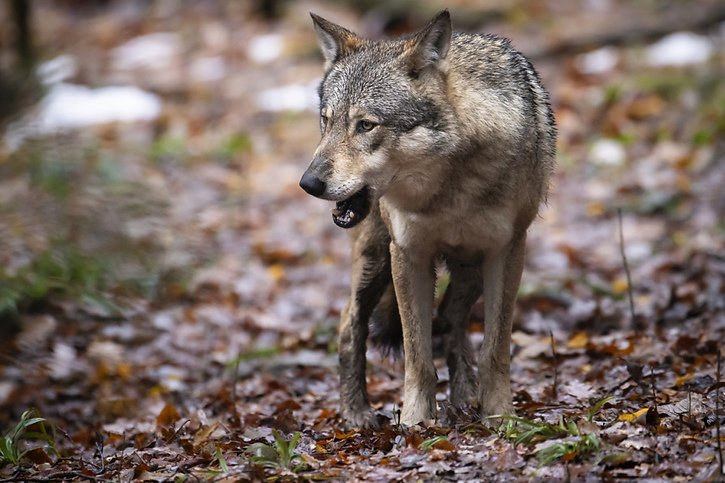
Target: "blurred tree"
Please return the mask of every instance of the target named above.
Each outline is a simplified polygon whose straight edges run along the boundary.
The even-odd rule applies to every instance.
[[[32,38],[31,33],[31,7],[30,0],[12,0],[12,15],[15,28],[15,47],[21,67],[27,72],[31,71],[34,64],[34,55]]]
[[[38,84],[35,75],[35,66],[36,58],[32,35],[32,8],[30,0],[11,0],[10,5],[10,12],[8,22],[12,28],[12,35],[9,43],[14,54],[14,61],[8,66],[0,67],[8,72],[0,71],[0,126],[19,111],[24,104],[38,92]]]
[[[255,0],[254,3],[255,7],[255,11],[268,21],[278,20],[280,16],[281,12],[281,0]]]

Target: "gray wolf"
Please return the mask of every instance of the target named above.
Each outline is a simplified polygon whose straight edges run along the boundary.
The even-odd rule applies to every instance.
[[[549,97],[531,63],[505,39],[494,36],[452,32],[449,11],[441,11],[425,28],[401,39],[373,41],[311,14],[325,63],[324,76],[319,89],[321,141],[299,185],[311,195],[336,202],[332,215],[335,225],[352,230],[353,261],[350,300],[340,319],[339,344],[341,416],[349,427],[377,426],[377,419],[370,406],[366,388],[366,346],[370,319],[375,340],[402,334],[405,369],[401,422],[409,426],[436,418],[436,375],[432,351],[432,328],[436,263],[445,262],[451,278],[438,311],[437,321],[449,326],[447,360],[450,371],[450,402],[455,405],[478,404],[482,416],[513,413],[510,379],[510,341],[513,310],[522,271],[526,233],[548,191],[549,179],[555,163],[555,127]],[[482,293],[485,307],[485,339],[478,355],[477,378],[474,353],[466,332],[470,308]]]

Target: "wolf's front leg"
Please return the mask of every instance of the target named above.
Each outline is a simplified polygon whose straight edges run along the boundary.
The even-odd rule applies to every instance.
[[[401,422],[408,425],[413,425],[422,421],[426,422],[436,417],[435,388],[437,378],[433,363],[431,334],[434,285],[434,274],[432,257],[425,254],[411,252],[415,251],[400,247],[393,242],[390,246],[392,275],[402,323],[405,359],[404,397]]]
[[[368,334],[368,321],[381,296],[391,282],[389,254],[387,248],[387,239],[380,243],[380,228],[369,222],[362,230],[353,244],[354,263],[352,268],[351,287],[351,297],[341,317],[338,340],[341,408],[342,417],[348,427],[377,427],[376,416],[370,407],[366,387],[366,341]]]
[[[526,235],[524,233],[513,240],[497,254],[487,255],[483,267],[483,281],[485,312],[485,336],[479,359],[479,394],[482,416],[505,414],[513,414],[510,374],[510,349],[512,320],[515,301],[522,273]]]
[[[367,322],[362,320],[360,313],[360,308],[353,295],[342,315],[338,338],[340,387],[340,412],[345,425],[349,427],[368,427],[377,425],[375,415],[370,407],[366,387],[366,379],[365,375],[366,359]]]

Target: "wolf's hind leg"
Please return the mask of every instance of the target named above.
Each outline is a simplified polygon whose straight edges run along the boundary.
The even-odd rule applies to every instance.
[[[485,306],[485,335],[479,359],[479,394],[482,416],[505,414],[513,414],[510,372],[510,350],[512,321],[515,301],[522,273],[526,237],[525,233],[516,237],[498,253],[487,257],[483,265],[484,300]]]
[[[475,402],[478,390],[478,382],[474,374],[473,368],[475,361],[473,349],[467,333],[468,317],[472,306],[482,293],[482,276],[480,263],[467,264],[457,260],[447,259],[446,263],[450,273],[450,282],[439,308],[439,322],[450,325],[450,332],[446,335],[445,343],[449,373],[450,403],[458,407]]]
[[[370,316],[384,291],[391,283],[390,262],[386,236],[374,221],[370,220],[367,226],[361,227],[361,231],[353,243],[353,266],[351,284],[351,297],[342,315],[339,330],[338,348],[339,354],[341,413],[346,425],[350,427],[373,427],[378,425],[374,412],[370,408],[366,385],[366,341],[368,334],[368,323]]]

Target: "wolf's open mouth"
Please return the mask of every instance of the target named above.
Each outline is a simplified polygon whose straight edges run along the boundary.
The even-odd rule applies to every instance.
[[[364,219],[369,213],[371,205],[369,188],[366,186],[347,199],[337,202],[335,207],[332,211],[333,220],[336,225],[342,228],[350,228],[356,225]]]

